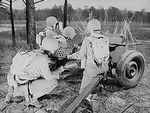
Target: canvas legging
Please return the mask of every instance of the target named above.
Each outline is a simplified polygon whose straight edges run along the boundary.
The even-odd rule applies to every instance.
[[[50,80],[40,79],[38,80],[36,80],[32,82],[29,86],[30,93],[34,96],[33,97],[32,99],[34,100],[46,94],[49,94],[58,84],[57,79]]]

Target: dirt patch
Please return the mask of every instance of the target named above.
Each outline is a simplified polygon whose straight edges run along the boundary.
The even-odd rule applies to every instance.
[[[147,67],[146,69],[143,77],[139,84],[134,88],[126,90],[123,90],[116,85],[109,85],[105,86],[104,90],[98,98],[96,98],[100,101],[97,101],[99,107],[98,109],[98,113],[132,113],[149,113],[150,111],[150,81],[149,83],[150,79],[149,75],[150,73],[150,67]],[[116,90],[111,92],[110,88],[111,89]]]

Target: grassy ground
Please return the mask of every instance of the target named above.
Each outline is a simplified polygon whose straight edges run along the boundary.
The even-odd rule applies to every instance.
[[[150,62],[150,41],[146,41],[150,39],[150,32],[149,30],[141,29],[139,28],[150,28],[150,24],[140,24],[135,23],[131,24],[131,31],[133,36],[140,40],[145,40],[143,44],[137,48],[140,52],[142,52],[145,57],[146,61],[146,66],[147,66],[143,77],[141,81],[137,87],[127,90],[122,90],[115,84],[106,84],[106,86],[102,92],[101,92],[97,98],[97,100],[94,106],[98,106],[98,113],[125,113],[123,112],[130,113],[149,113],[150,111],[150,75],[149,77],[150,71],[150,65],[148,65]],[[1,90],[5,90],[3,94],[6,94],[6,89],[5,85],[2,84],[6,82],[6,75],[9,70],[8,66],[9,67],[11,63],[12,58],[21,47],[25,47],[26,46],[25,42],[26,38],[25,27],[23,27],[23,28],[16,31],[16,35],[17,39],[18,47],[19,48],[15,49],[11,45],[11,33],[10,31],[0,32],[0,86],[1,84],[0,91]],[[113,33],[115,25],[113,22],[106,27],[106,25],[102,23],[102,29],[104,30],[108,30],[112,33]],[[42,27],[37,27],[37,33],[42,30],[44,29],[44,23],[39,21],[38,25]],[[80,30],[84,30],[85,23],[82,24],[78,23],[74,23],[79,26],[80,26]],[[0,99],[4,98],[4,96],[1,91],[0,92]],[[69,24],[73,26],[75,25],[73,24]],[[129,108],[127,109],[125,111],[125,108]]]
[[[133,23],[131,25],[131,30],[133,37],[134,37],[139,40],[149,40],[150,38],[150,30],[145,30],[145,28],[150,28],[150,24]],[[11,40],[11,31],[3,31],[5,32],[0,32],[0,49],[1,53],[4,53],[0,55],[4,56],[10,56],[8,55],[14,53],[13,49],[12,51]],[[16,39],[18,46],[18,48],[21,48],[26,46],[26,28],[24,27],[20,28],[22,29],[17,29],[16,32]],[[72,26],[76,29],[77,34],[78,33],[84,33],[83,31],[85,30],[86,22],[72,22],[68,24]],[[107,23],[109,24],[102,23],[102,29],[103,31],[107,31],[107,30],[111,33],[115,32],[114,31],[114,30],[116,23]],[[36,33],[38,33],[43,30],[45,26],[45,22],[39,21],[41,22],[36,22],[37,26]],[[25,24],[25,21],[15,21],[16,25]],[[80,35],[77,35],[75,42],[76,41],[81,40],[81,38],[84,38]],[[5,62],[5,59],[3,59],[0,61],[4,60]],[[9,23],[7,22],[2,22],[5,23]],[[2,58],[1,56],[0,59]],[[10,62],[9,60],[8,62]]]

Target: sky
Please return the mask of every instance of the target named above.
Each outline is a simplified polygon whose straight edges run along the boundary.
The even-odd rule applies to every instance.
[[[69,3],[73,5],[71,6],[76,9],[77,8],[85,8],[85,6],[91,7],[92,6],[96,7],[94,8],[99,8],[101,6],[105,8],[106,10],[109,6],[113,6],[116,7],[120,9],[124,9],[127,8],[129,10],[135,11],[139,11],[144,8],[145,10],[150,12],[150,0],[68,0]],[[65,0],[44,0],[43,2],[36,4],[36,9],[52,8],[55,4],[58,5],[63,5]],[[23,0],[17,0],[17,1],[13,3],[14,10],[15,9],[21,9],[25,8],[25,6],[22,1]],[[34,1],[38,1],[40,0],[36,0]]]

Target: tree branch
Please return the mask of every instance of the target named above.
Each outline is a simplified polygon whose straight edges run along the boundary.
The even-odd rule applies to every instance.
[[[10,15],[10,12],[8,11],[4,8],[1,9],[5,10],[6,13]]]
[[[10,7],[10,4],[3,2],[0,3],[3,4],[9,7]]]
[[[135,13],[135,12],[134,12],[130,20],[132,21],[133,17],[134,19]]]
[[[24,3],[26,6],[26,1],[24,0],[22,0]]]
[[[33,3],[35,4],[39,3],[45,0],[40,0],[36,2]]]
[[[10,15],[10,11],[9,13],[5,8],[1,7],[0,10],[1,11],[8,14],[9,15]]]
[[[18,0],[16,0],[11,1],[14,2]]]
[[[4,1],[10,2],[10,0],[6,0]]]
[[[3,7],[8,8],[10,7],[3,5],[5,4],[0,4],[0,8],[1,7],[5,8]]]

